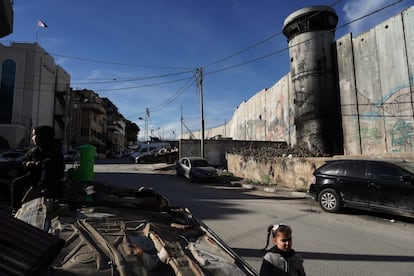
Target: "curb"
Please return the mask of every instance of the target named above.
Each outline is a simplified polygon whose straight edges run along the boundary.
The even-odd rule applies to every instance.
[[[300,192],[285,188],[269,187],[259,185],[249,184],[243,183],[239,181],[237,181],[241,187],[254,191],[259,191],[267,193],[274,194],[286,197],[293,198],[299,198],[297,199],[304,198],[311,198],[311,197],[308,193],[304,192]],[[236,183],[232,184],[234,183],[231,184],[236,185]]]

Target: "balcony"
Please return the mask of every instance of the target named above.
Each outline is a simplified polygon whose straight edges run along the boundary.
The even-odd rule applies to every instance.
[[[91,110],[98,114],[106,114],[106,112],[105,108],[101,105],[95,102],[92,102],[88,101],[82,105],[82,109],[87,110]]]

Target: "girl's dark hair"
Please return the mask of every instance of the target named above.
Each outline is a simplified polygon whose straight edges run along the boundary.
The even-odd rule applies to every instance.
[[[270,225],[268,226],[267,231],[267,235],[266,246],[262,249],[265,250],[266,250],[269,244],[270,233],[271,235],[272,233],[272,238],[276,237],[277,233],[282,233],[290,235],[292,234],[292,230],[290,226],[280,223],[282,224]]]
[[[34,129],[34,133],[42,145],[47,144],[53,142],[55,134],[54,128],[50,126],[46,125],[42,125],[35,128]]]

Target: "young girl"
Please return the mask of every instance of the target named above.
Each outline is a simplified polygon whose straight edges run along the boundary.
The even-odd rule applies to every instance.
[[[270,233],[272,233],[272,241],[274,245],[265,255],[260,270],[260,276],[271,275],[305,276],[305,274],[302,257],[292,249],[292,229],[287,225],[279,224],[277,225],[272,225],[268,227],[267,236],[267,242],[264,251],[269,244]]]

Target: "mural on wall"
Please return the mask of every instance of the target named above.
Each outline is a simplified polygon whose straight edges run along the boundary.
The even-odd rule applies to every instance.
[[[397,121],[392,128],[391,132],[392,140],[392,151],[395,152],[407,151],[412,149],[413,128],[413,124],[408,124],[405,120],[399,119]]]
[[[286,140],[287,124],[285,114],[285,110],[283,102],[283,96],[281,95],[275,106],[275,110],[274,115],[271,119],[269,123],[269,132],[266,138],[269,140],[274,141],[284,141]]]
[[[410,88],[408,84],[397,87],[388,93],[380,100],[373,103],[367,98],[365,103],[359,103],[360,109],[360,129],[353,134],[352,141],[361,138],[364,145],[364,152],[369,153],[373,151],[381,151],[381,144],[384,140],[388,143],[386,152],[410,152],[413,150],[414,128],[413,115],[414,117]],[[388,136],[390,141],[387,141]]]
[[[387,95],[383,106],[385,117],[390,117],[389,124],[390,126],[386,128],[391,138],[391,152],[409,152],[413,150],[412,144],[414,136],[413,129],[414,129],[413,116],[414,115],[413,108],[413,100],[410,91],[414,90],[414,86],[410,88],[409,83],[398,87],[392,91]]]

